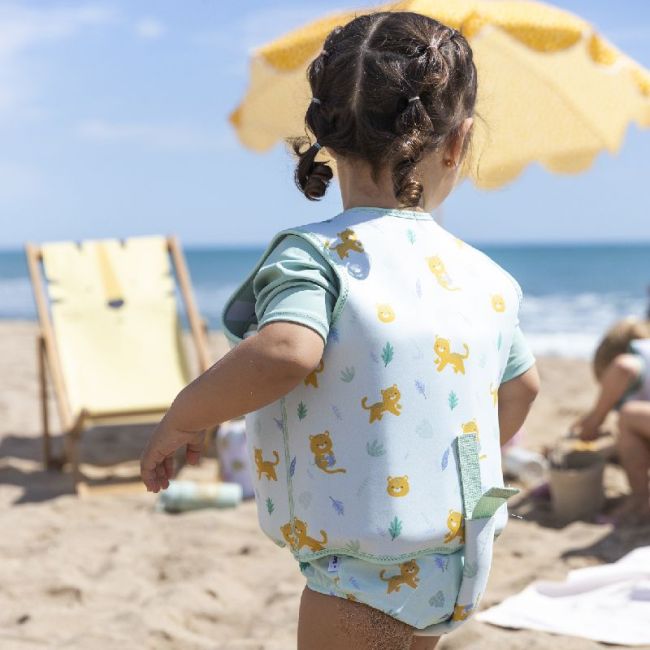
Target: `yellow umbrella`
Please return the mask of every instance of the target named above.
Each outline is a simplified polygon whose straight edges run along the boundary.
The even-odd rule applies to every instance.
[[[575,15],[551,6],[528,0],[408,0],[370,10],[412,11],[430,16],[461,31],[473,47],[479,77],[478,114],[484,119],[476,121],[472,157],[467,170],[476,185],[482,188],[495,188],[515,179],[529,163],[537,161],[553,172],[574,173],[587,169],[601,150],[618,151],[629,123],[634,120],[640,127],[650,127],[650,73],[595,32],[591,25]],[[348,12],[322,18],[259,48],[254,54],[250,66],[251,82],[245,98],[230,118],[242,143],[253,150],[264,151],[286,137],[304,134],[303,118],[311,95],[305,76],[306,66],[318,53],[326,36],[335,26],[344,24],[362,12]]]

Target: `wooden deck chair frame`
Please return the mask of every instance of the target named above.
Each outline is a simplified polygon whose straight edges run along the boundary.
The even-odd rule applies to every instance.
[[[113,411],[109,413],[94,413],[84,409],[75,417],[71,411],[56,343],[56,338],[48,307],[48,300],[41,274],[42,250],[38,245],[28,243],[25,248],[29,272],[34,293],[40,329],[37,335],[36,345],[38,361],[39,393],[43,434],[43,462],[46,470],[61,465],[55,462],[51,452],[47,384],[47,375],[49,371],[64,436],[64,456],[71,466],[76,494],[88,493],[91,488],[86,484],[80,471],[78,447],[83,430],[93,425],[93,420],[101,418],[101,423],[110,426],[112,418],[119,419],[121,424],[130,416],[135,418],[163,416],[166,410],[135,410]],[[168,236],[166,243],[187,315],[191,333],[198,357],[198,367],[201,373],[211,366],[207,340],[207,325],[200,316],[195,300],[188,270],[181,246],[175,236]],[[94,491],[120,491],[96,487]],[[206,438],[206,446],[209,441],[209,434]]]

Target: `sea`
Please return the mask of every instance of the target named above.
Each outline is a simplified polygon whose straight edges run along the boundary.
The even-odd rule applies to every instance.
[[[628,315],[646,316],[649,306],[650,268],[650,244],[584,245],[491,245],[476,245],[514,276],[522,286],[524,298],[520,314],[521,327],[535,354],[589,358],[605,330],[617,320]],[[199,308],[211,329],[219,329],[221,311],[226,299],[251,270],[263,252],[263,248],[186,248],[185,252]],[[35,307],[23,252],[19,250],[0,251],[0,319],[36,320]]]

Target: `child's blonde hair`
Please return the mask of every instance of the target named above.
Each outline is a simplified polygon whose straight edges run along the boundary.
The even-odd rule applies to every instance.
[[[594,372],[596,377],[599,381],[605,370],[609,365],[618,355],[626,353],[632,340],[650,338],[650,321],[640,319],[633,317],[628,317],[616,323],[608,330],[598,346],[594,355],[593,364]]]

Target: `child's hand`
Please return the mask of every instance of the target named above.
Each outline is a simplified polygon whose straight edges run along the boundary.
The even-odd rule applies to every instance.
[[[601,421],[591,413],[589,413],[578,420],[573,424],[570,430],[572,433],[577,434],[581,440],[589,441],[598,438]]]
[[[184,446],[186,447],[186,459],[189,464],[197,464],[203,449],[204,431],[196,432],[182,431],[174,427],[164,417],[152,434],[141,456],[141,477],[148,491],[156,493],[161,489],[166,489],[169,485],[169,481],[174,475],[173,458],[175,451]]]

